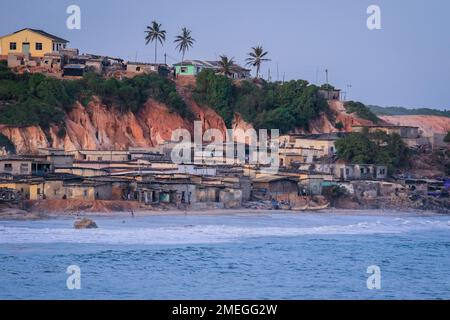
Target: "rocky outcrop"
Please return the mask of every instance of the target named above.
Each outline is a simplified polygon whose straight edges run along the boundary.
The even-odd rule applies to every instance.
[[[76,220],[74,223],[74,228],[77,229],[93,229],[98,228],[97,224],[92,220],[87,218],[84,218],[80,220]]]

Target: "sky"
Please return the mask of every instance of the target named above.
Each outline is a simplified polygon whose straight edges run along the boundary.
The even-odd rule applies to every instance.
[[[226,1],[208,0],[68,0],[1,0],[0,23],[0,36],[26,27],[42,29],[70,41],[70,47],[79,48],[81,52],[117,56],[126,60],[154,62],[154,45],[145,46],[144,29],[154,20],[158,21],[167,32],[167,40],[163,47],[159,46],[159,61],[164,62],[163,54],[167,52],[167,63],[172,64],[181,61],[181,55],[175,48],[173,40],[183,27],[190,29],[196,41],[194,46],[186,55],[186,59],[214,60],[224,53],[242,65],[252,46],[261,45],[269,52],[270,61],[262,65],[262,75],[267,78],[269,71],[273,80],[305,79],[312,83],[325,83],[325,70],[329,69],[329,82],[347,93],[347,99],[384,106],[427,107],[442,109],[450,109],[450,2],[446,0],[335,0],[230,0]],[[78,5],[81,10],[81,30],[71,30],[66,27],[67,14],[66,10],[69,5]],[[367,9],[369,5],[379,5],[381,12],[381,30],[368,30],[366,22],[369,16]]]

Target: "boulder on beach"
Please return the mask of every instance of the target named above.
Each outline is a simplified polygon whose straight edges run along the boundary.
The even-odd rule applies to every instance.
[[[74,228],[77,229],[87,229],[98,228],[97,224],[93,220],[85,218],[84,218],[80,220],[76,220],[74,223]]]

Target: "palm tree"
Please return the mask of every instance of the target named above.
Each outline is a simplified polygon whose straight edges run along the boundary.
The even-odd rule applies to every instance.
[[[162,45],[166,38],[166,32],[165,30],[161,30],[161,24],[157,23],[156,21],[152,21],[151,26],[146,26],[147,30],[144,32],[147,34],[145,38],[147,46],[150,42],[156,41],[155,42],[155,64],[157,61],[157,46],[158,40]]]
[[[232,74],[232,68],[234,64],[234,62],[233,58],[229,59],[226,55],[222,55],[221,54],[220,59],[218,62],[219,68],[219,72],[226,76],[228,76]]]
[[[261,63],[266,61],[270,61],[270,59],[264,58],[268,53],[268,52],[263,50],[262,46],[255,46],[257,47],[252,47],[252,52],[248,53],[249,57],[245,60],[247,61],[247,65],[250,66],[256,67],[256,78],[258,78],[260,69]]]
[[[186,28],[182,28],[182,32],[181,35],[176,36],[174,43],[178,43],[177,44],[176,48],[181,52],[182,52],[182,62],[184,61],[184,57],[186,52],[187,51],[192,47],[195,41],[195,40],[191,35],[191,31]]]

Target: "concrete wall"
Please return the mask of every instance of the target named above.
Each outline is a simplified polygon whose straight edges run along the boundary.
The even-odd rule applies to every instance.
[[[49,53],[53,52],[53,41],[50,39],[30,30],[23,30],[23,31],[0,38],[0,55],[7,55],[10,53],[23,53],[23,43],[29,43],[29,53],[34,57],[43,57],[45,53]],[[10,43],[16,43],[16,50],[10,50]],[[36,43],[42,43],[42,50],[36,50]]]
[[[336,149],[334,140],[323,140],[313,139],[301,138],[297,138],[295,141],[294,147],[297,148],[301,148],[320,149],[322,154],[319,155],[326,155],[330,154],[335,153]]]
[[[9,173],[15,175],[26,175],[31,174],[32,167],[32,163],[31,161],[11,160],[5,159],[1,161],[0,162],[0,173]]]

